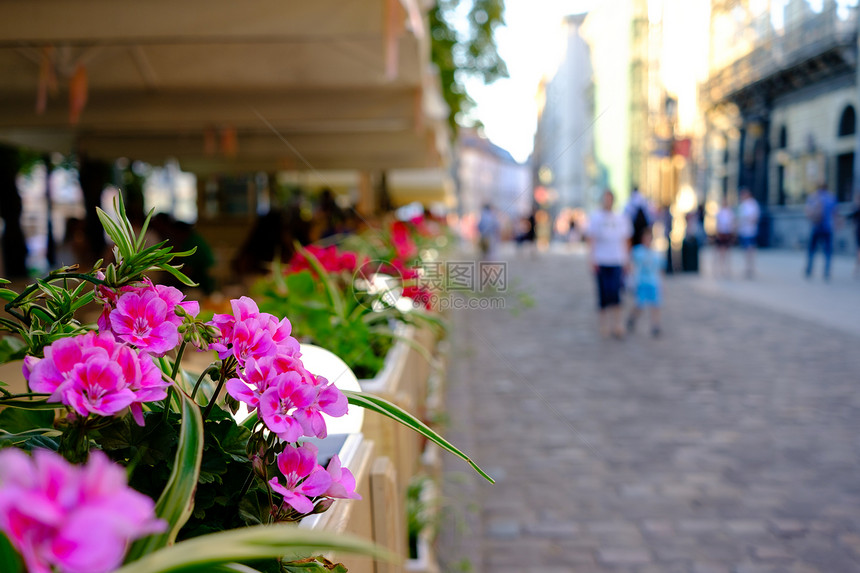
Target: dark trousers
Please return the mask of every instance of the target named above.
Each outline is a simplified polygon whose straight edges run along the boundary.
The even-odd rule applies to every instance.
[[[806,271],[806,276],[811,276],[814,256],[817,250],[819,245],[821,245],[825,258],[824,277],[829,279],[833,245],[833,230],[813,229],[809,240],[808,249],[808,255]]]
[[[621,266],[599,266],[596,275],[598,287],[598,304],[601,311],[611,306],[616,306],[621,304],[621,291],[623,287],[623,274]]]

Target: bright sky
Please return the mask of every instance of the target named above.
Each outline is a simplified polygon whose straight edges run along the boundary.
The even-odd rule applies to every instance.
[[[600,0],[506,0],[505,18],[507,25],[497,30],[496,36],[499,52],[507,65],[510,77],[485,86],[479,81],[467,82],[467,89],[477,103],[474,115],[484,123],[486,136],[494,143],[507,150],[519,161],[525,161],[532,150],[537,118],[536,94],[539,80],[556,59],[561,48],[559,43],[561,19],[564,15],[585,12]]]

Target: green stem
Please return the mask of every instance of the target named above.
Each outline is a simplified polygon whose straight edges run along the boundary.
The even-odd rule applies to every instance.
[[[217,386],[209,402],[203,412],[202,417],[204,421],[208,418],[208,416],[215,404],[218,396],[223,386],[225,381],[223,377],[221,377]]]
[[[30,285],[20,294],[14,299],[6,304],[4,308],[6,312],[15,317],[22,322],[30,326],[31,324],[29,317],[21,314],[14,309],[18,307],[34,292],[39,289],[39,283],[37,282]],[[107,283],[90,275],[79,273],[58,273],[49,275],[48,281],[60,279],[64,280],[69,278],[87,281],[97,285],[103,285]]]
[[[136,467],[148,449],[147,445],[142,445],[144,446],[139,447],[133,459],[129,463],[126,467],[127,474],[127,478],[130,479],[135,471]]]
[[[202,417],[204,421],[208,418],[208,416],[215,404],[218,396],[225,383],[229,373],[235,369],[237,365],[237,361],[233,356],[229,357],[222,363],[219,378],[219,382],[210,400],[202,414]]]
[[[255,474],[254,470],[252,469],[245,481],[239,494],[238,499],[240,503],[249,490],[254,478]]]
[[[171,380],[175,381],[177,375],[180,368],[181,362],[187,343],[184,339],[179,348],[172,371],[170,376]]]
[[[193,388],[190,398],[194,400],[197,392],[202,382],[206,376],[214,371],[218,371],[218,367],[213,365],[212,365],[203,371],[197,380]]]
[[[11,394],[7,397],[0,398],[0,403],[10,400],[15,400],[23,398],[46,398],[50,396],[50,394],[44,393],[26,393],[22,394]]]
[[[165,399],[165,405],[162,413],[161,422],[166,422],[168,418],[171,406],[171,402],[173,395],[174,388],[172,384],[171,386],[169,386],[167,391],[167,395]]]

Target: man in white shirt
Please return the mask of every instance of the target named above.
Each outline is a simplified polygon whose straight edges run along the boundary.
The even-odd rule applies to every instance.
[[[745,187],[740,189],[740,193],[741,201],[738,208],[738,215],[737,232],[740,245],[745,250],[746,266],[746,277],[751,279],[754,275],[756,241],[758,233],[758,228],[760,216],[760,209],[758,203],[752,196],[749,190]]]
[[[602,196],[602,208],[591,215],[587,234],[590,250],[590,261],[596,277],[598,289],[598,301],[600,312],[600,334],[607,337],[610,333],[617,338],[622,338],[624,333],[621,310],[621,292],[623,284],[623,271],[628,262],[629,240],[632,234],[632,226],[628,216],[613,212],[614,196],[608,189]]]

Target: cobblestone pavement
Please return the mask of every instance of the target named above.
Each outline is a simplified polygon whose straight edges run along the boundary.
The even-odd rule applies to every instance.
[[[456,311],[453,318],[447,398],[449,421],[447,434],[498,480],[494,486],[483,482],[454,457],[445,456],[445,496],[438,549],[443,571],[506,572],[765,573],[860,572],[860,337],[756,304],[708,294],[694,277],[672,277],[666,281],[663,337],[652,340],[645,324],[623,341],[597,337],[594,289],[582,255],[545,253],[535,259],[510,259],[509,278],[535,299],[535,305],[514,315],[508,310]]]

